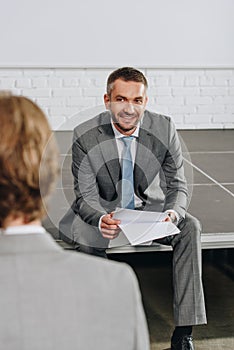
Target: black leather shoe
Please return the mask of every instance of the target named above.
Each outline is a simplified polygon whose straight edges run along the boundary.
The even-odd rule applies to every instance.
[[[187,336],[183,336],[177,343],[171,343],[171,350],[194,350],[193,340],[192,336],[188,335],[185,335]]]

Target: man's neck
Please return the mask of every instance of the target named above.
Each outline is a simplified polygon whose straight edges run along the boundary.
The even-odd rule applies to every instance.
[[[19,217],[15,218],[11,217],[9,217],[5,220],[4,225],[6,227],[18,226],[27,225],[34,225],[39,226],[41,225],[41,221],[39,220],[35,220],[28,222],[27,223],[24,217]]]

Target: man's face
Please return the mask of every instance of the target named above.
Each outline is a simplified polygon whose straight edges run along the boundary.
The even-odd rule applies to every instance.
[[[112,118],[115,126],[117,130],[126,135],[131,135],[134,131],[144,112],[145,108],[148,98],[146,95],[146,89],[143,83],[131,81],[125,81],[121,79],[117,79],[114,83],[110,95],[106,94],[104,96],[104,101],[107,109],[112,112]]]

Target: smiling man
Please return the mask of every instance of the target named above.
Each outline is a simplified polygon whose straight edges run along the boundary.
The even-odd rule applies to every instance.
[[[140,82],[129,81],[125,81],[121,79],[118,79],[113,83],[108,84],[108,93],[104,95],[104,99],[107,109],[111,110],[112,114],[112,120],[116,129],[121,133],[125,135],[131,135],[136,128],[142,117],[148,98],[146,95],[146,88],[144,84]]]
[[[197,219],[186,213],[188,205],[188,192],[184,175],[183,160],[180,143],[175,127],[170,117],[157,114],[146,110],[148,85],[145,77],[140,71],[130,67],[123,67],[111,73],[107,81],[107,90],[104,96],[104,102],[107,110],[75,128],[72,151],[73,160],[72,165],[76,198],[71,209],[61,221],[60,228],[61,238],[75,242],[78,250],[88,253],[106,257],[105,250],[109,242],[117,237],[120,231],[119,227],[120,221],[113,218],[113,212],[118,206],[134,210],[164,212],[168,214],[166,221],[171,221],[178,226],[181,232],[177,235],[164,238],[156,241],[173,247],[173,273],[175,330],[171,340],[171,350],[194,350],[192,338],[192,326],[206,323],[206,316],[201,275],[201,251],[200,238],[201,228]]]

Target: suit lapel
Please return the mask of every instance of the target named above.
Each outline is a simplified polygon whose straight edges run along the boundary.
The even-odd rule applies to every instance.
[[[154,171],[154,167],[152,166],[152,162],[154,161],[153,157],[154,137],[150,131],[151,125],[151,121],[146,112],[145,113],[143,122],[140,128],[139,133],[137,149],[135,162],[134,177],[134,182],[137,187],[140,183],[144,187],[148,185],[145,183],[146,177],[145,179],[147,173],[147,178],[151,176],[151,171]]]
[[[119,157],[116,143],[113,131],[110,122],[109,124],[105,124],[100,126],[99,129],[100,134],[98,135],[97,139],[104,161],[109,173],[112,180],[115,186],[118,183],[120,174],[120,168]]]
[[[140,129],[139,134],[137,150],[135,162],[134,175],[134,182],[136,185],[140,183],[144,183],[145,174],[150,174],[151,170],[153,168],[151,163],[153,150],[153,138],[147,126],[148,123],[144,121],[143,125]]]

